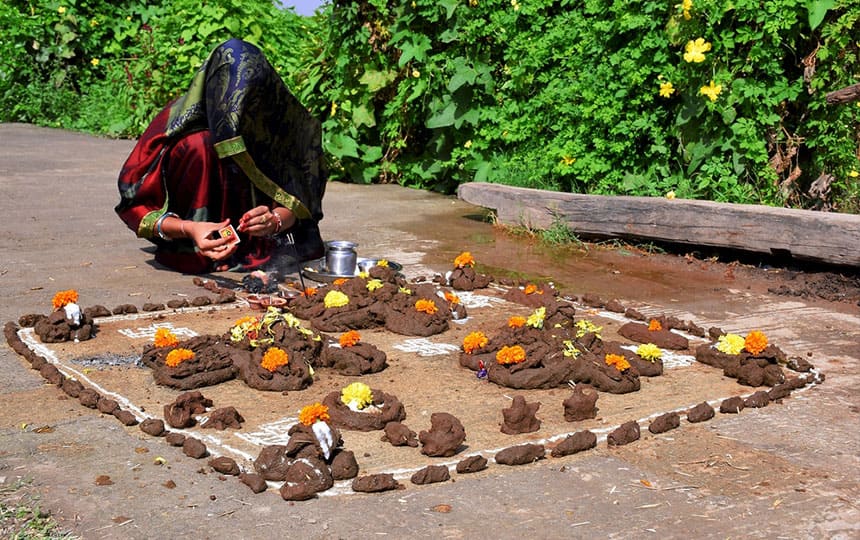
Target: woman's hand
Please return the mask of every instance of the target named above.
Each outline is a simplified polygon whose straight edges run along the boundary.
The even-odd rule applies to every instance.
[[[213,237],[213,233],[217,233],[220,229],[229,225],[231,220],[227,219],[219,223],[200,222],[186,221],[183,225],[185,234],[192,240],[201,254],[213,260],[222,260],[227,258],[233,254],[237,248],[237,244],[231,242],[231,238],[217,237]]]
[[[264,236],[276,234],[285,230],[291,226],[295,220],[287,209],[279,207],[271,209],[266,206],[258,206],[248,211],[240,218],[238,230],[252,236]],[[290,219],[286,220],[283,218],[286,213]]]

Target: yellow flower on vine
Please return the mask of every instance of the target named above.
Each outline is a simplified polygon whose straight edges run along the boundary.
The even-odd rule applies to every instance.
[[[708,97],[712,102],[716,101],[718,97],[722,90],[722,85],[715,85],[714,81],[711,79],[709,86],[702,86],[700,90],[700,94]]]
[[[856,178],[860,175],[857,170],[851,170],[848,174],[849,177]]]
[[[99,65],[100,61],[98,58],[92,58],[90,62],[93,67],[94,65],[94,67]]]
[[[675,90],[673,83],[667,81],[667,82],[660,83],[660,87],[659,94],[661,97],[668,98],[674,94]]]
[[[682,0],[680,6],[682,10],[683,16],[685,20],[691,20],[691,11],[693,4],[692,0]]]
[[[338,108],[338,104],[336,102],[332,101],[330,113],[330,117],[331,115],[333,117],[336,113]]]
[[[698,39],[688,41],[685,47],[685,52],[683,57],[686,62],[699,63],[705,60],[705,53],[711,50],[711,44],[702,38],[696,38]]]
[[[60,15],[65,14],[66,10],[67,11],[66,7],[62,6],[58,6],[57,10]]]
[[[574,163],[576,162],[576,158],[565,155],[566,156],[563,156],[560,163],[566,166],[570,166]]]
[[[90,22],[90,26],[93,27],[97,26],[100,24],[97,19],[93,18]]]

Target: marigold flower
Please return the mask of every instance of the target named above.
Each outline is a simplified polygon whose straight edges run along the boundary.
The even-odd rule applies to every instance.
[[[524,362],[526,358],[526,353],[522,346],[518,345],[513,346],[504,346],[497,352],[496,357],[497,362],[502,365],[506,365]]]
[[[455,258],[454,263],[455,268],[462,268],[466,266],[474,266],[475,261],[470,252],[463,252]]]
[[[744,347],[749,354],[757,355],[763,351],[768,345],[768,340],[766,336],[763,332],[756,330],[752,330],[746,337],[744,343]]]
[[[458,304],[461,302],[460,301],[459,297],[455,294],[448,291],[444,291],[444,297],[446,301],[447,301],[451,304]]]
[[[436,313],[438,309],[434,301],[430,300],[423,299],[419,299],[415,304],[415,309],[420,312],[426,313],[432,315]]]
[[[191,350],[183,348],[178,348],[170,351],[167,355],[165,360],[165,364],[170,367],[175,367],[185,361],[193,359],[195,357],[195,353]]]
[[[489,341],[487,337],[482,332],[476,331],[466,335],[463,341],[463,348],[466,353],[469,354],[478,349],[485,347]]]
[[[581,338],[589,333],[593,333],[599,339],[601,339],[600,332],[602,331],[602,327],[596,325],[592,322],[588,320],[583,319],[576,322],[575,325],[577,328],[576,338]]]
[[[261,367],[271,372],[275,372],[280,366],[288,365],[289,361],[289,354],[277,347],[270,347],[262,357]]]
[[[70,289],[71,290],[60,291],[55,294],[52,299],[52,303],[54,310],[58,310],[62,308],[71,303],[77,303],[78,299],[78,294],[76,290]]]
[[[314,403],[314,404],[303,407],[300,412],[298,418],[301,423],[307,426],[311,425],[318,421],[328,421],[330,418],[328,407],[318,402]]]
[[[527,323],[528,325],[534,328],[542,329],[546,314],[546,307],[537,308],[528,318]]]
[[[386,259],[381,259],[377,261],[376,265],[378,266],[387,268],[389,265],[389,261]]]
[[[566,340],[562,342],[564,346],[563,353],[564,357],[569,357],[576,358],[582,352],[576,348],[572,340]]]
[[[304,296],[308,298],[309,298],[317,294],[318,290],[317,288],[313,287],[306,287],[304,291]]]
[[[367,281],[366,286],[367,290],[371,292],[383,287],[383,285],[384,285],[382,281],[378,279],[371,279]]]
[[[535,284],[529,284],[525,286],[524,290],[524,294],[528,295],[535,294],[543,294],[543,290],[538,288]]]
[[[342,307],[349,304],[349,297],[344,293],[340,291],[332,290],[325,295],[324,300],[324,304],[326,308]]]
[[[722,85],[715,85],[714,81],[711,79],[709,86],[702,86],[700,90],[700,95],[704,95],[709,98],[712,102],[716,101],[722,90]]]
[[[659,95],[662,97],[667,98],[671,97],[674,93],[675,89],[672,82],[667,81],[660,83]]]
[[[605,361],[607,365],[613,366],[621,372],[625,371],[631,367],[629,363],[626,358],[622,355],[610,354],[605,354]]]
[[[359,343],[360,339],[360,333],[354,330],[350,330],[341,335],[339,339],[339,343],[343,348],[351,347]]]
[[[649,323],[648,330],[651,331],[660,331],[662,330],[662,326],[659,320],[655,319],[651,319]]]
[[[360,382],[354,382],[343,388],[341,394],[341,401],[346,405],[352,409],[361,410],[365,408],[373,403],[373,397],[372,390],[367,384]]]
[[[346,283],[349,280],[346,278],[337,278],[331,283],[335,286],[340,286]]]
[[[526,318],[521,316],[511,316],[508,320],[508,326],[511,328],[519,328],[524,326],[526,322]]]
[[[688,41],[685,47],[685,52],[683,56],[684,60],[687,62],[699,63],[705,61],[705,52],[711,51],[711,44],[702,38],[696,38],[698,39]]]
[[[236,342],[242,341],[247,335],[251,340],[256,339],[261,323],[256,317],[250,316],[245,316],[236,321],[230,331],[231,337],[230,336],[231,341]]]
[[[730,333],[719,336],[717,346],[716,344],[716,349],[724,354],[735,355],[739,354],[744,349],[745,341],[743,337],[739,335]]]
[[[650,343],[646,343],[638,346],[636,350],[636,354],[642,358],[649,361],[654,362],[658,361],[662,356],[662,351],[657,345]]]
[[[409,295],[413,294],[412,293],[411,289],[404,287],[403,288],[402,286],[398,288],[398,292],[404,294]]]
[[[161,327],[156,330],[154,338],[154,347],[173,347],[177,345],[179,341],[175,334],[167,328]]]

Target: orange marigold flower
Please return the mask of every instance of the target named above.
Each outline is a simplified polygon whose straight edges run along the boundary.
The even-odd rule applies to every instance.
[[[289,355],[281,349],[277,347],[270,347],[263,356],[261,363],[261,367],[271,372],[275,372],[280,366],[288,365],[289,361]]]
[[[543,294],[543,290],[539,289],[535,284],[529,284],[524,287],[524,292],[526,295],[537,294]]]
[[[419,299],[415,304],[415,309],[420,312],[426,313],[432,315],[436,313],[438,309],[433,300]]]
[[[757,355],[763,351],[768,346],[768,340],[764,333],[757,330],[752,330],[746,337],[744,343],[744,349],[750,353],[750,354]]]
[[[511,328],[519,328],[524,326],[526,322],[526,318],[521,316],[511,316],[508,320],[508,326]]]
[[[175,334],[174,334],[167,328],[162,327],[157,329],[154,338],[154,347],[173,347],[177,345],[179,341]]]
[[[651,331],[660,331],[662,330],[662,326],[659,320],[655,319],[651,319],[649,323],[648,330]]]
[[[195,357],[195,353],[191,350],[183,348],[178,348],[170,351],[166,357],[165,364],[170,367],[175,367],[185,361],[193,359]]]
[[[258,319],[253,316],[244,316],[234,322],[233,327],[242,326],[247,324],[251,325],[255,325],[258,323]]]
[[[453,293],[446,291],[444,293],[445,300],[452,304],[459,304],[460,300],[458,296]]]
[[[520,363],[526,360],[526,353],[522,346],[518,345],[512,346],[505,346],[497,352],[496,357],[497,362],[503,365]]]
[[[59,291],[53,296],[52,303],[54,310],[58,310],[64,307],[68,304],[73,303],[77,303],[78,299],[78,294],[76,290],[70,289],[71,290]]]
[[[331,283],[335,286],[340,286],[346,283],[349,280],[346,278],[340,278],[336,279]]]
[[[351,347],[357,344],[360,340],[360,333],[354,330],[350,330],[340,336],[339,341],[342,348]]]
[[[318,421],[328,421],[330,418],[328,407],[318,402],[314,403],[314,404],[303,407],[299,414],[299,421],[308,427]]]
[[[488,343],[488,339],[482,332],[476,331],[477,332],[472,332],[465,337],[463,343],[463,348],[465,352],[469,354],[478,349],[485,347]]]
[[[610,354],[605,354],[605,361],[607,365],[614,366],[620,371],[623,372],[631,367],[629,363],[626,358],[622,355]]]
[[[317,288],[313,287],[306,287],[304,291],[304,296],[309,298],[317,294],[318,290]]]
[[[455,268],[462,268],[466,266],[474,266],[475,261],[470,252],[463,252],[455,258],[454,263]]]

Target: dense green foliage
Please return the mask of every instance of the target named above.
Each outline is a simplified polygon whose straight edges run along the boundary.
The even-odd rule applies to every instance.
[[[0,25],[13,30],[0,38],[8,53],[0,64],[0,120],[20,120],[121,135],[137,135],[158,107],[181,90],[210,46],[232,34],[260,44],[303,102],[324,120],[325,144],[334,178],[358,182],[396,182],[415,187],[451,191],[461,182],[481,180],[573,192],[662,196],[671,190],[679,197],[860,211],[858,104],[825,105],[825,93],[860,81],[860,4],[849,0],[626,0],[337,0],[313,19],[274,9],[266,0],[109,2],[90,0],[62,2],[7,0],[0,8]],[[824,174],[816,186],[825,195],[809,196],[810,184]]]

